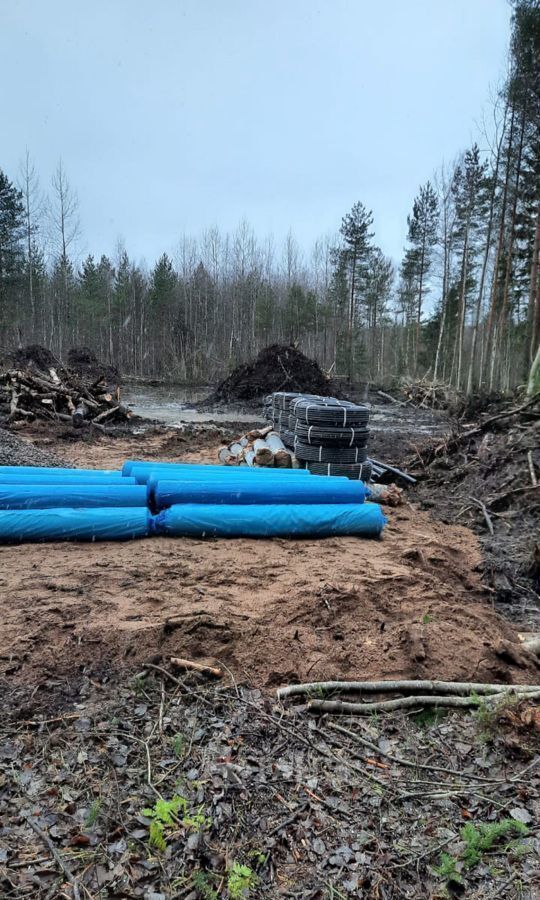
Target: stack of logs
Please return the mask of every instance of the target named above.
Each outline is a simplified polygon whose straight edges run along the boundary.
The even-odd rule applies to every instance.
[[[262,429],[251,431],[228,446],[220,450],[219,459],[222,464],[229,465],[245,465],[259,467],[268,467],[289,468],[293,466],[293,456],[285,447],[278,434],[272,430],[272,425]]]
[[[12,368],[0,373],[0,413],[6,414],[9,421],[43,419],[68,423],[78,428],[88,424],[102,430],[104,425],[126,421],[131,415],[130,409],[120,403],[120,390],[118,386],[111,388],[105,376],[100,376],[91,384],[85,383],[81,377],[63,367],[52,367],[38,372],[33,368]]]

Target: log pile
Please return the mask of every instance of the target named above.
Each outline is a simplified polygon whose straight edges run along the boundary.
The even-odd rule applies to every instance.
[[[264,467],[291,468],[293,464],[293,456],[285,447],[278,434],[272,430],[272,425],[259,430],[253,430],[219,451],[219,462],[226,465],[245,465],[257,467]]]
[[[120,402],[120,385],[113,385],[105,372],[98,372],[97,377],[92,380],[79,374],[71,368],[67,368],[45,348],[36,345],[19,350],[9,358],[0,371],[0,412],[6,416],[8,422],[43,420],[58,421],[70,424],[79,429],[88,424],[102,429],[105,425],[126,421],[131,415],[130,410]]]

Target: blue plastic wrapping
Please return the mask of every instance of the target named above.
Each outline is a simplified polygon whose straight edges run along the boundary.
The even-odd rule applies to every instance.
[[[307,469],[263,468],[244,466],[231,466],[208,464],[156,462],[129,460],[123,464],[122,474],[136,477],[152,470],[157,473],[163,470],[170,470],[171,474],[166,476],[170,478],[175,477],[172,473],[177,473],[182,477],[202,470],[206,474],[223,475],[234,473],[249,474],[255,476],[263,474],[275,477],[288,476],[286,477],[297,476],[305,477],[311,474]]]
[[[150,528],[154,533],[173,536],[206,537],[323,537],[342,535],[354,535],[366,537],[379,537],[387,521],[379,505],[372,503],[359,504],[283,505],[254,505],[250,506],[189,504],[177,505],[163,511],[153,518]]]
[[[0,485],[0,510],[44,509],[49,508],[112,508],[144,507],[147,503],[147,492],[145,486],[116,484],[90,485],[72,485],[46,483],[42,485],[38,484],[15,484],[11,486]]]
[[[344,504],[363,503],[368,492],[362,481],[354,481],[341,477],[335,477],[326,479],[272,480],[247,479],[241,478],[202,480],[177,480],[159,479],[148,484],[148,497],[150,508],[154,510],[163,509],[181,503],[250,505],[257,504]]]
[[[72,475],[76,474],[83,475],[81,474],[91,475],[99,477],[123,475],[122,471],[116,470],[82,469],[54,467],[10,466],[0,466],[0,476],[10,474],[20,474],[18,475],[29,474],[46,473],[52,476],[62,476],[67,474]]]
[[[0,511],[0,543],[11,543],[76,540],[81,541],[126,540],[145,537],[149,534],[151,517],[147,509],[137,508],[94,509],[35,509],[23,511]]]
[[[79,474],[74,475],[50,476],[49,473],[42,473],[38,472],[35,474],[6,474],[0,473],[0,485],[31,484],[72,485],[86,485],[90,484],[101,485],[109,484],[114,485],[134,485],[137,483],[135,478],[131,477],[123,477],[118,474],[102,477],[93,475]]]

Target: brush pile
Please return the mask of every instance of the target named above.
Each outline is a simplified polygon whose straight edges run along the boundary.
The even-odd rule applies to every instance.
[[[442,382],[435,382],[428,378],[416,379],[404,378],[401,382],[401,394],[404,400],[414,406],[439,410],[445,410],[454,409],[462,399],[462,395],[451,386]]]
[[[129,409],[120,403],[119,375],[113,367],[103,366],[85,347],[82,362],[80,350],[69,352],[67,368],[46,348],[35,344],[20,349],[7,357],[0,369],[0,414],[4,414],[9,422],[39,419],[69,423],[78,428],[90,424],[99,428],[109,424],[126,421],[131,415]]]

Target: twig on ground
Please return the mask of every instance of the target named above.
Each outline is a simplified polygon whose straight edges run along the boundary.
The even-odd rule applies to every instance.
[[[489,531],[492,537],[494,534],[494,528],[492,520],[488,511],[485,504],[480,500],[470,495],[470,500],[474,503],[481,509]]]
[[[54,845],[49,837],[41,828],[30,816],[26,816],[25,820],[32,829],[48,847],[57,864],[61,869],[72,886],[73,896],[74,900],[80,900],[80,894],[78,881],[76,877],[64,860]]]
[[[527,456],[528,463],[531,480],[533,486],[536,487],[538,483],[537,477],[535,472],[534,465],[532,457],[532,450],[529,450]]]

